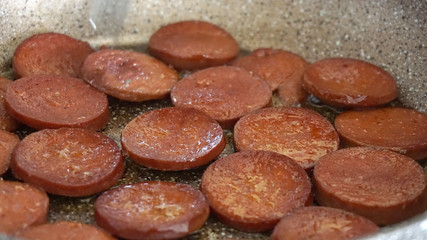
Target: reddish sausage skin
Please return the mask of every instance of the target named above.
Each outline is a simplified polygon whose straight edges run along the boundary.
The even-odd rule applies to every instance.
[[[296,162],[285,156],[273,152],[261,151],[243,151],[245,152],[236,153],[229,155],[216,161],[207,168],[202,177],[201,189],[208,201],[212,210],[222,222],[235,228],[243,231],[254,232],[266,231],[272,229],[279,221],[282,216],[292,209],[312,204],[311,185],[309,178],[304,170]]]
[[[87,196],[107,189],[113,186],[123,174],[124,168],[124,162],[118,145],[110,138],[100,133],[84,129],[74,128],[62,128],[58,129],[47,129],[36,132],[29,135],[22,140],[15,149],[12,156],[11,165],[12,172],[17,178],[41,187],[49,193],[66,196]]]
[[[28,77],[19,79],[10,84],[6,92],[5,101],[5,108],[11,115],[21,122],[35,129],[70,127],[86,128],[94,130],[98,130],[105,126],[109,119],[108,101],[106,95],[98,91],[89,85],[80,80],[75,78],[56,76],[37,76],[35,77]]]
[[[272,95],[268,84],[261,78],[241,68],[229,66],[222,66],[220,67],[214,67],[202,70],[192,74],[179,81],[173,88],[171,92],[172,103],[176,106],[182,106],[195,108],[204,112],[220,123],[222,127],[228,129],[232,128],[238,119],[251,111],[262,108],[270,104]]]
[[[122,238],[131,239],[174,239],[181,238],[198,229],[202,226],[208,217],[209,213],[209,207],[207,202],[201,192],[188,185],[177,183],[152,181],[154,182],[142,182],[130,185],[121,186],[103,193],[95,202],[95,219],[98,225],[114,235]]]
[[[4,99],[8,85],[14,82],[10,80],[2,77],[0,77],[0,129],[2,129],[8,131],[14,131],[18,128],[19,124],[6,110],[4,104],[5,100]]]
[[[396,83],[393,77],[386,71],[370,63],[359,60],[343,58],[329,58],[314,63],[307,68],[303,76],[303,87],[310,93],[326,103],[336,107],[359,108],[379,106],[390,102],[398,96],[398,91]]]
[[[47,219],[49,199],[46,193],[35,187],[24,183],[0,180],[0,233],[7,234],[13,234],[28,227],[44,223]]]
[[[23,239],[34,240],[81,240],[85,239],[92,240],[114,240],[115,238],[111,237],[109,234],[98,228],[94,226],[77,222],[61,221],[60,222],[50,223],[32,227],[18,233],[16,236]]]
[[[313,172],[314,178],[316,200],[321,205],[339,208],[356,213],[369,219],[381,226],[396,223],[423,212],[427,209],[427,179],[422,167],[417,162],[410,158],[394,152],[386,150],[382,150],[366,147],[356,147],[343,149],[333,152],[321,158],[315,167]]]
[[[14,149],[19,142],[19,137],[16,135],[12,133],[8,132],[4,130],[0,130],[0,175],[1,175],[7,171],[9,167],[10,161],[11,156]]]
[[[291,52],[279,49],[265,48],[260,48],[253,51],[250,55],[242,57],[234,61],[232,65],[237,67],[241,67],[258,75],[264,79],[269,85],[272,91],[276,90],[279,85],[286,82],[288,83],[293,82],[300,82],[299,86],[302,90],[301,78],[304,71],[308,64],[303,58]]]
[[[83,79],[99,90],[119,99],[138,102],[148,100],[164,98],[169,94],[171,88],[178,80],[178,74],[172,69],[162,62],[147,55],[141,53],[130,51],[105,49],[91,54],[85,59],[82,70]]]
[[[161,28],[152,35],[149,41],[149,45],[148,50],[151,55],[173,66],[178,69],[184,69],[189,70],[200,69],[224,64],[238,56],[239,50],[239,46],[235,39],[227,32],[221,28],[208,22],[200,21],[181,21],[183,22],[172,23]]]
[[[247,150],[263,150],[276,152],[282,154],[291,158],[301,165],[306,171],[311,170],[319,158],[330,152],[337,150],[339,146],[339,137],[332,124],[326,119],[319,114],[311,110],[301,108],[291,107],[275,108],[271,107],[258,110],[248,114],[240,119],[236,124],[234,128],[234,140],[235,146],[238,151]]]
[[[427,115],[412,109],[398,108],[382,108],[359,111],[347,111],[337,116],[335,120],[335,126],[339,134],[345,145],[350,146],[368,146],[381,148],[395,151],[408,156],[416,160],[422,160],[427,157]]]
[[[337,240],[352,239],[356,238],[379,231],[379,227],[369,220],[356,214],[338,209],[326,207],[309,206],[297,209],[284,216],[274,229],[271,239],[276,240],[288,239],[299,240],[313,239],[320,240]]]
[[[121,137],[122,146],[132,159],[142,165],[153,168],[163,170],[182,170],[200,166],[208,163],[220,154],[225,147],[225,140],[222,128],[218,123],[207,115],[195,109],[179,107],[172,107],[151,111],[139,116],[128,123],[122,132]]]
[[[13,67],[16,78],[39,75],[56,75],[74,77],[81,77],[81,67],[85,59],[93,50],[90,45],[86,42],[78,40],[66,35],[57,33],[41,33],[33,36],[27,39],[20,44],[15,51],[13,59]]]

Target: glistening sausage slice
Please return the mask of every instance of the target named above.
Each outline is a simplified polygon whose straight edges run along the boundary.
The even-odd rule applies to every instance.
[[[239,47],[237,42],[230,34],[220,27],[208,22],[200,21],[181,21],[183,22],[172,23],[161,28],[152,35],[149,41],[148,51],[151,55],[179,69],[184,69],[188,70],[199,69],[221,65],[237,57],[239,51]]]
[[[165,98],[169,93],[171,88],[178,80],[178,74],[172,69],[162,62],[147,55],[140,53],[131,51],[106,49],[90,54],[86,59],[83,65],[82,70],[83,79],[99,90],[119,99],[138,102],[147,100]]]
[[[283,217],[275,227],[271,239],[274,240],[290,239],[297,240],[313,239],[320,240],[337,240],[352,239],[377,232],[380,228],[369,220],[356,214],[338,209],[326,207],[309,206],[296,209]]]
[[[357,147],[342,149],[328,154],[320,159],[314,169],[314,173],[315,194],[317,202],[321,205],[339,208],[356,213],[369,219],[379,225],[386,225],[396,223],[423,212],[427,209],[427,178],[421,166],[414,160],[406,156],[391,151],[375,149],[367,147]]]
[[[311,110],[301,108],[291,107],[273,108],[271,107],[258,110],[243,117],[237,122],[234,128],[234,140],[235,146],[238,151],[247,150],[263,150],[276,152],[288,156],[300,164],[304,169],[309,170],[313,167],[319,158],[330,152],[337,150],[339,146],[339,137],[332,124],[326,119],[319,114]]]
[[[55,76],[37,76],[35,77],[28,77],[19,79],[10,84],[6,92],[5,101],[5,105],[6,109],[10,114],[21,122],[35,129],[70,127],[77,127],[97,130],[105,126],[109,119],[108,101],[105,94],[98,91],[89,85],[79,79],[69,77]]]
[[[167,170],[182,170],[203,165],[209,162],[219,155],[225,147],[225,140],[222,128],[218,123],[207,115],[195,109],[179,107],[171,107],[148,112],[139,116],[128,123],[122,132],[121,137],[122,146],[132,159],[142,165],[156,169]]]
[[[85,59],[93,50],[88,43],[63,34],[55,33],[44,33],[31,36],[20,44],[15,51],[13,59],[13,67],[16,78],[39,75],[57,75],[73,77],[81,77],[81,67]]]
[[[58,222],[39,225],[34,227],[28,228],[23,231],[19,232],[16,236],[21,239],[34,240],[81,240],[85,239],[90,240],[114,240],[115,238],[111,237],[109,234],[98,228],[94,226],[82,223],[77,222],[63,221]]]
[[[35,187],[24,183],[0,180],[0,233],[7,234],[13,234],[30,226],[41,224],[46,222],[47,218],[49,199],[46,193]]]
[[[418,111],[404,108],[382,108],[359,111],[347,111],[337,116],[335,120],[335,126],[343,142],[348,146],[369,146],[387,149],[401,153],[417,160],[422,160],[427,157],[427,115]]]
[[[0,130],[0,175],[1,175],[7,171],[9,167],[11,155],[15,147],[19,142],[19,137],[16,135],[12,133],[8,132],[4,130]]]
[[[208,217],[209,213],[209,207],[207,202],[201,192],[188,185],[177,183],[152,181],[154,182],[142,182],[130,185],[121,186],[103,193],[95,202],[95,219],[98,225],[114,235],[126,239],[174,239],[181,238],[198,229],[202,226]]]
[[[243,151],[245,152],[236,153],[229,155],[216,161],[207,168],[202,177],[201,189],[208,201],[212,210],[218,217],[221,221],[235,228],[243,231],[254,232],[270,230],[277,224],[282,216],[292,209],[312,204],[311,185],[309,178],[304,170],[296,162],[285,156],[273,152],[261,151]]]
[[[12,156],[11,169],[14,176],[27,182],[41,187],[46,191],[50,193],[66,196],[87,196],[107,189],[113,186],[123,174],[124,168],[123,159],[118,145],[110,138],[100,133],[94,132],[89,130],[76,128],[62,128],[58,129],[47,129],[36,132],[29,135],[22,140],[15,149]]]
[[[246,70],[241,68],[229,66],[223,66],[219,67],[213,67],[196,72],[186,77],[177,83],[173,88],[171,92],[171,97],[172,101],[175,106],[183,106],[195,108],[204,112],[220,123],[223,128],[231,128],[239,118],[252,111],[269,105],[271,100],[272,94],[268,85],[265,81],[258,76],[251,74]]]
[[[288,83],[289,86],[294,85],[302,89],[302,85],[301,80],[304,70],[309,64],[301,57],[291,52],[279,49],[265,48],[260,48],[253,51],[250,55],[239,58],[232,63],[233,66],[241,67],[258,75],[264,79],[269,85],[273,92],[281,83]]]
[[[17,129],[19,125],[19,123],[5,110],[4,101],[4,96],[5,96],[8,85],[12,83],[14,81],[1,77],[0,78],[0,129],[2,129],[8,131],[13,131]]]
[[[322,101],[333,106],[354,108],[369,107],[373,107],[385,104],[395,99],[398,95],[398,91],[396,83],[393,77],[387,72],[379,67],[364,61],[354,59],[342,58],[329,58],[314,63],[307,68],[303,76],[303,87],[310,93],[318,98]]]

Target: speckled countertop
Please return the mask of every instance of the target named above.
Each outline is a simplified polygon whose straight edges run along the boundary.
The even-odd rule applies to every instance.
[[[91,0],[60,1],[56,0],[2,0],[0,4],[0,75],[11,77],[11,59],[16,46],[27,37],[37,33],[54,31],[63,33],[88,41],[95,47],[104,45],[122,48],[132,48],[144,52],[149,38],[160,26],[180,20],[195,19],[205,20],[217,24],[227,30],[237,39],[242,49],[251,50],[261,47],[281,48],[299,54],[309,61],[313,62],[328,57],[350,57],[365,60],[381,67],[388,71],[396,78],[400,91],[399,99],[405,105],[427,113],[427,0],[393,1],[348,1],[284,0],[239,0],[235,1],[223,0],[210,1],[206,0]],[[113,114],[111,121],[103,132],[119,142],[120,131],[129,120],[143,112],[170,105],[170,101],[151,101],[143,103],[125,103],[121,101],[110,99]],[[50,212],[50,222],[60,219],[75,220],[92,223],[92,206],[96,196],[75,199],[55,197]],[[139,167],[128,159],[125,176],[118,184],[155,179],[186,182],[198,187],[203,168],[189,171],[164,173]],[[213,239],[249,239],[268,238],[268,234],[246,234],[224,226],[211,217],[204,229],[188,237],[188,239],[208,238]],[[228,135],[229,144],[223,155],[230,153],[233,149],[230,143],[231,131]],[[31,130],[25,129],[20,132],[21,137]]]

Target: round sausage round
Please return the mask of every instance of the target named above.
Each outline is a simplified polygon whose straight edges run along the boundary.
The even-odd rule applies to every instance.
[[[417,162],[410,158],[392,151],[376,149],[367,147],[356,147],[343,149],[330,153],[320,159],[315,167],[313,172],[315,188],[315,194],[317,202],[321,205],[339,208],[356,213],[369,219],[379,225],[383,225],[394,224],[417,214],[423,212],[427,209],[427,178],[422,168]]]
[[[379,227],[369,220],[356,214],[338,209],[326,207],[311,206],[297,209],[284,216],[274,229],[271,239],[274,240],[290,239],[297,240],[313,239],[320,240],[338,240],[359,238],[359,237],[379,231]]]
[[[174,239],[181,238],[198,229],[202,226],[208,217],[209,213],[209,205],[201,192],[188,185],[178,183],[153,181],[154,182],[142,182],[130,185],[121,186],[103,193],[95,202],[95,219],[98,225],[114,235],[126,239]]]
[[[12,133],[8,132],[4,130],[0,130],[0,175],[1,175],[7,171],[9,167],[11,156],[14,149],[19,142],[20,141],[18,136]]]
[[[0,179],[0,233],[7,234],[13,234],[28,227],[44,223],[47,219],[49,199],[45,192],[28,184],[18,182],[6,181]]]
[[[171,88],[178,80],[178,74],[172,69],[162,62],[147,55],[132,51],[106,49],[91,54],[87,57],[83,65],[82,70],[83,79],[99,90],[114,97],[124,100],[138,102],[148,100],[165,98],[169,93]]]
[[[20,44],[15,51],[13,58],[13,67],[16,78],[39,75],[57,75],[73,77],[81,77],[81,67],[85,59],[93,50],[90,45],[86,42],[78,40],[66,35],[57,33],[44,33],[31,36]]]
[[[243,151],[245,152],[234,153],[216,161],[207,168],[202,177],[201,190],[207,199],[213,212],[217,215],[220,220],[230,226],[243,231],[254,232],[270,230],[277,224],[282,216],[292,209],[312,204],[311,184],[308,176],[302,167],[288,157],[273,152],[261,151]]]
[[[45,76],[28,77],[19,79],[10,84],[6,92],[5,99],[5,108],[11,115],[21,122],[35,129],[69,127],[77,127],[98,130],[105,126],[109,119],[108,101],[106,95],[80,80],[75,78],[56,76]]]
[[[195,108],[204,112],[220,123],[223,128],[232,128],[235,123],[239,118],[252,111],[270,105],[272,94],[268,85],[264,80],[257,76],[250,73],[244,69],[230,66],[222,66],[220,67],[214,67],[202,70],[192,74],[179,81],[172,89],[171,94],[172,103],[176,106],[185,106]]]
[[[271,107],[258,110],[248,114],[240,119],[236,124],[234,128],[234,140],[235,146],[238,151],[247,150],[263,150],[276,152],[282,154],[291,158],[300,164],[306,171],[311,170],[319,158],[339,148],[339,137],[332,124],[326,119],[319,114],[311,110],[302,108],[290,107],[275,108]]]
[[[287,83],[291,86],[299,86],[298,90],[294,89],[296,91],[303,91],[301,80],[304,70],[309,64],[301,57],[291,52],[279,49],[265,48],[260,48],[255,50],[249,55],[239,58],[232,63],[232,66],[241,67],[258,75],[264,79],[269,85],[272,91],[276,90],[280,84]]]
[[[173,66],[178,69],[184,69],[189,70],[200,69],[224,64],[237,57],[239,50],[239,46],[235,39],[227,32],[223,29],[211,23],[200,21],[181,21],[183,22],[172,23],[161,28],[152,35],[149,41],[148,48],[150,54],[155,57]]]
[[[76,197],[79,196],[87,196],[107,189],[113,186],[123,174],[124,170],[124,163],[119,146],[110,138],[100,133],[94,132],[89,130],[76,128],[61,128],[59,129],[46,129],[30,134],[21,141],[16,148],[12,156],[11,165],[11,169],[14,176],[27,182],[41,187],[46,191],[53,194]]]
[[[8,131],[14,131],[18,128],[19,124],[5,109],[4,102],[4,97],[6,93],[6,90],[9,84],[10,84],[14,81],[1,77],[0,78],[0,129],[2,129]]]
[[[376,66],[364,61],[354,59],[342,58],[329,58],[314,63],[307,68],[303,76],[303,87],[310,93],[326,103],[336,107],[355,108],[373,107],[382,105],[390,102],[396,98],[398,94],[397,86],[393,77],[386,71]]]
[[[401,153],[417,160],[422,160],[427,157],[427,115],[412,109],[398,108],[382,108],[359,111],[347,111],[337,116],[335,120],[335,126],[344,144],[348,146],[369,146],[387,149]]]
[[[93,240],[114,240],[115,238],[111,237],[109,234],[98,228],[94,226],[82,223],[77,222],[65,221],[59,221],[61,222],[49,223],[25,229],[24,231],[19,232],[16,236],[23,239],[32,240],[80,240],[84,239]]]
[[[218,123],[207,115],[195,109],[179,107],[172,107],[152,111],[141,115],[129,122],[123,130],[121,136],[122,147],[129,155],[133,160],[142,165],[152,168],[163,170],[182,170],[200,166],[208,163],[220,154],[225,147],[225,140],[222,128]]]

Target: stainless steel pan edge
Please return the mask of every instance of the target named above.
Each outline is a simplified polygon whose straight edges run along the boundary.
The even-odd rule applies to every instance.
[[[164,24],[181,20],[192,19],[206,20],[219,25],[229,31],[240,43],[242,49],[251,50],[260,47],[271,47],[287,49],[300,55],[312,62],[327,57],[341,56],[362,59],[382,67],[396,78],[400,91],[399,99],[406,106],[415,108],[420,111],[427,112],[427,16],[427,1],[354,1],[276,0],[202,1],[178,0],[174,1],[162,0],[117,0],[95,1],[79,0],[70,1],[46,0],[3,0],[0,4],[0,74],[11,77],[11,59],[16,46],[26,38],[37,33],[54,31],[63,33],[88,41],[95,47],[102,45],[125,47],[135,47],[144,50],[151,34]],[[365,239],[427,239],[427,212],[400,224],[383,228],[380,234]]]

